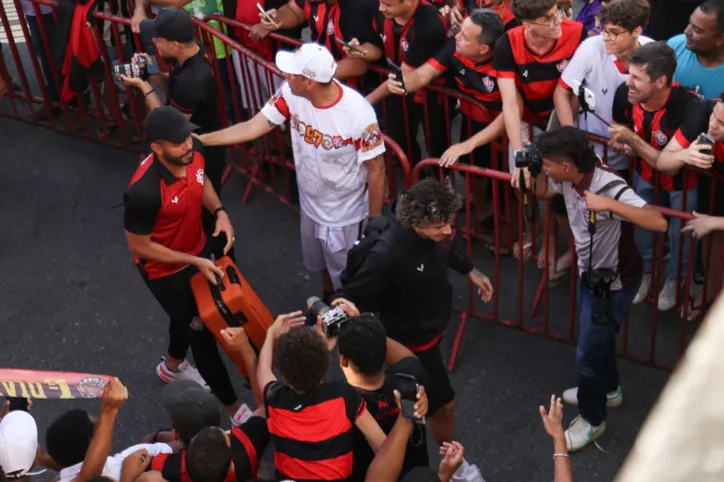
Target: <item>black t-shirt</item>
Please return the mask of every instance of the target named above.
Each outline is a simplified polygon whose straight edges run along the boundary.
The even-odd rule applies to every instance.
[[[383,386],[377,390],[369,391],[358,388],[355,389],[362,397],[366,403],[368,410],[386,434],[390,433],[400,413],[396,405],[393,391],[397,388],[396,381],[396,374],[400,373],[415,376],[419,384],[428,387],[428,376],[420,361],[415,357],[410,357],[402,360],[386,370],[386,378]],[[418,466],[429,467],[429,459],[427,449],[426,430],[424,425],[415,425],[407,446],[403,468],[401,476]],[[353,430],[354,440],[354,472],[350,480],[356,482],[364,481],[367,470],[374,457],[374,453],[361,432],[355,426]]]
[[[653,147],[662,151],[666,145],[686,119],[697,107],[700,102],[697,96],[691,91],[676,84],[673,85],[666,103],[663,108],[655,112],[646,111],[640,104],[632,105],[628,99],[628,86],[624,83],[617,88],[614,98],[612,110],[612,119],[617,123],[625,125]],[[673,177],[660,172],[661,186],[665,191],[679,191],[692,188],[696,183],[696,176],[691,175],[687,176],[680,172]],[[636,170],[645,182],[655,184],[654,170],[648,162],[639,159],[636,165]]]
[[[401,25],[378,12],[375,22],[375,29],[383,41],[384,55],[401,67],[403,63],[414,69],[419,67],[435,54],[442,45],[446,38],[447,27],[435,6],[420,0],[420,2],[415,12],[405,25]]]
[[[168,104],[175,107],[184,114],[191,114],[190,121],[199,126],[198,134],[218,130],[221,126],[219,120],[217,83],[213,72],[213,68],[206,55],[202,46],[198,52],[187,60],[181,65],[172,65],[169,77],[169,95]]]
[[[341,0],[337,3],[330,5],[324,2],[317,3],[306,0],[294,0],[297,6],[302,9],[309,26],[312,41],[326,46],[336,60],[340,61],[346,57],[341,46],[334,38],[349,41],[356,37],[360,44],[369,43],[382,47],[381,38],[376,33],[373,27],[373,22],[378,10],[378,2],[374,0]]]

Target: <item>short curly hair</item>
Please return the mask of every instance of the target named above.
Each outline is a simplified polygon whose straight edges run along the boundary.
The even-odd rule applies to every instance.
[[[510,7],[511,11],[518,20],[525,21],[530,21],[545,16],[547,12],[557,5],[557,0],[512,0]]]
[[[285,381],[295,389],[304,392],[310,391],[318,386],[324,381],[330,362],[330,357],[326,343],[320,335],[308,327],[301,326],[290,329],[287,333],[280,336],[275,345],[274,356],[275,365]]]
[[[597,157],[595,152],[584,132],[571,126],[563,126],[556,129],[544,132],[536,139],[536,144],[542,155],[552,160],[550,156],[557,158],[564,158],[570,160],[578,169],[581,173],[591,172],[595,167]]]
[[[615,25],[623,28],[627,31],[631,32],[639,27],[643,28],[647,25],[650,14],[650,6],[648,0],[614,0],[602,7],[597,16],[601,25]]]
[[[462,201],[451,185],[444,184],[432,179],[426,179],[402,193],[396,203],[395,214],[401,225],[406,228],[414,227],[425,228],[434,224],[451,222],[462,205]]]

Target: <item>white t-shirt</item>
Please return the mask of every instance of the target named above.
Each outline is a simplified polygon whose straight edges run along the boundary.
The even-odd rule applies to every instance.
[[[115,480],[120,480],[123,460],[128,456],[137,451],[142,449],[146,449],[152,457],[162,454],[168,454],[173,453],[172,447],[165,443],[156,443],[154,444],[140,444],[132,446],[113,456],[109,456],[107,459],[101,475],[111,478]],[[61,470],[59,474],[59,478],[58,482],[69,482],[79,475],[83,462],[74,465]]]
[[[614,55],[605,53],[603,36],[595,36],[587,39],[580,45],[563,72],[559,80],[560,84],[567,88],[573,88],[575,81],[581,82],[585,79],[587,88],[594,93],[596,102],[595,112],[604,119],[610,122],[612,118],[612,109],[614,97],[617,88],[627,80],[628,73]],[[578,128],[606,138],[610,137],[607,126],[590,113],[588,115],[582,114],[577,117],[577,124]],[[607,162],[613,169],[621,170],[629,167],[629,157],[609,150]],[[653,41],[649,38],[640,35],[639,40],[640,46]],[[603,157],[603,146],[595,142],[595,148],[598,155]]]
[[[384,153],[385,148],[374,110],[368,102],[356,91],[338,83],[341,95],[332,105],[321,108],[316,107],[308,100],[293,94],[286,81],[261,111],[268,120],[278,125],[289,119],[294,158],[300,195],[300,206],[308,216],[318,224],[329,227],[344,227],[360,222],[369,215],[369,205],[367,187],[367,170],[363,163]]]

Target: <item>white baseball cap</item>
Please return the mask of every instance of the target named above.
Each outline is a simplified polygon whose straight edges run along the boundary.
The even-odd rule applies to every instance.
[[[300,48],[293,52],[287,51],[279,51],[276,55],[275,62],[278,68],[284,73],[296,75],[301,75],[318,82],[325,83],[330,82],[333,78],[336,71],[337,65],[331,53],[324,46],[313,43],[305,43]]]
[[[9,480],[29,475],[35,475],[43,471],[30,473],[35,460],[38,448],[38,434],[36,422],[28,412],[18,410],[11,412],[0,420],[0,465]]]

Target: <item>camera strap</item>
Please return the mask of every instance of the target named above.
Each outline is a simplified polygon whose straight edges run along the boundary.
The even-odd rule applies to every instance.
[[[588,230],[590,238],[589,245],[588,273],[592,272],[593,244],[593,238],[596,231],[596,213],[589,210],[588,223]],[[622,190],[621,188],[612,199],[617,201],[626,190],[631,189],[626,182],[620,179],[616,179],[609,182],[594,193],[598,195],[602,195],[612,188],[618,186],[622,186]]]

